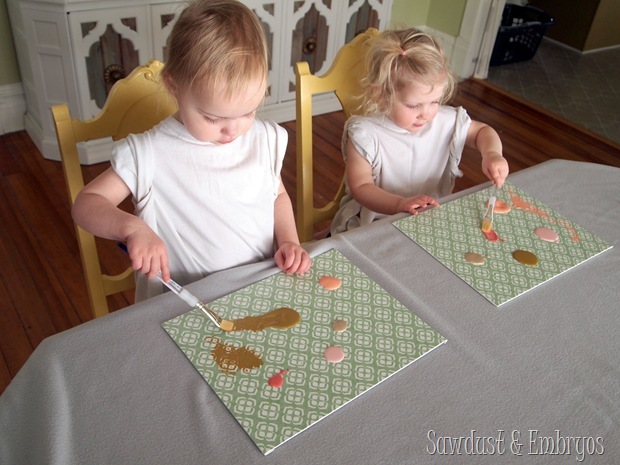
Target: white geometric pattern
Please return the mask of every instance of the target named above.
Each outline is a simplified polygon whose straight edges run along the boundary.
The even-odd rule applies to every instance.
[[[507,181],[496,197],[512,206],[508,214],[494,214],[493,228],[501,239],[497,242],[490,242],[481,232],[481,223],[490,193],[490,188],[460,198],[413,216],[406,217],[394,222],[395,226],[492,303],[499,306],[612,247],[607,243],[546,206]],[[522,250],[534,253],[539,261],[535,267],[522,264],[513,258],[512,251]],[[555,230],[560,239],[556,244],[540,239],[534,232],[539,226]],[[482,265],[476,265],[467,261],[463,256],[469,252],[480,254],[486,259]]]
[[[263,453],[267,454],[281,444],[344,405],[444,342],[444,338],[396,300],[336,250],[333,249],[314,258],[311,270],[303,276],[292,276],[281,273],[277,274],[208,304],[222,318],[235,320],[250,315],[258,315],[280,307],[291,307],[301,315],[301,323],[286,330],[268,328],[260,332],[240,331],[228,333],[217,330],[197,309],[163,323],[164,328]],[[263,361],[262,365],[249,371],[240,370],[233,374],[223,373],[210,354],[215,344],[252,349]],[[339,363],[329,363],[322,354],[330,345],[343,348],[345,359]],[[333,291],[327,290],[317,283],[322,276],[338,277],[342,282],[341,287]],[[286,369],[283,388],[274,388],[268,385],[268,378]],[[336,332],[331,326],[336,319],[346,320],[348,327],[344,332]]]

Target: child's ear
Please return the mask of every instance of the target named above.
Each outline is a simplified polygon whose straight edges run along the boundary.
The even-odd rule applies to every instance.
[[[177,86],[172,77],[171,78],[168,74],[164,74],[163,78],[163,82],[170,94],[176,98],[177,97],[176,92],[177,94]]]

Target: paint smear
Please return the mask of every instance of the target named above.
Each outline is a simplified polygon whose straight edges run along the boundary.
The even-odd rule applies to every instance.
[[[472,252],[468,252],[464,254],[464,259],[470,263],[474,265],[481,265],[485,263],[485,257],[480,254]]]
[[[336,332],[341,333],[345,331],[348,327],[348,323],[344,320],[340,319],[337,319],[333,321],[332,327]]]
[[[559,242],[559,236],[556,231],[549,228],[543,227],[539,227],[534,230],[534,234],[544,241],[555,243]]]
[[[344,358],[344,352],[342,348],[338,346],[331,346],[326,348],[324,352],[324,356],[327,361],[331,363],[337,363],[341,362]]]
[[[574,242],[578,242],[582,241],[578,234],[574,227],[570,225],[567,221],[566,221],[562,219],[556,221],[559,225],[563,227],[570,233],[571,237],[571,238]]]
[[[539,216],[547,220],[552,223],[556,223],[566,229],[571,234],[571,239],[575,242],[580,242],[581,240],[575,228],[566,221],[562,219],[555,220],[554,218],[550,217],[548,213],[521,198],[512,191],[508,190],[508,191],[511,196],[511,200],[513,204],[514,208],[520,209]]]
[[[552,219],[547,212],[539,208],[523,199],[517,195],[513,191],[508,191],[511,196],[511,201],[514,207],[514,208],[526,211],[533,214],[537,215],[548,220],[552,221]]]
[[[488,241],[492,242],[497,242],[499,241],[506,242],[502,239],[501,239],[495,231],[491,229],[489,232],[481,231]]]
[[[213,358],[222,372],[232,375],[235,375],[238,370],[244,370],[248,371],[252,369],[260,367],[263,363],[261,356],[251,349],[246,347],[236,347],[232,345],[221,343],[218,338],[209,336],[204,339],[209,343],[215,342],[215,346],[211,352]]]
[[[519,262],[525,265],[530,266],[536,266],[538,263],[538,257],[534,254],[528,251],[521,250],[517,250],[512,253],[513,258]]]
[[[283,369],[269,378],[268,382],[269,386],[273,387],[274,388],[280,388],[283,386],[284,382],[284,375],[290,370],[286,369]]]
[[[262,315],[256,316],[248,316],[241,319],[234,320],[231,332],[247,330],[256,332],[261,331],[267,328],[286,329],[290,328],[298,324],[302,320],[298,312],[288,307],[283,307],[268,312]]]
[[[342,284],[342,282],[339,278],[331,276],[324,276],[319,279],[319,284],[328,290],[335,290],[339,288]]]

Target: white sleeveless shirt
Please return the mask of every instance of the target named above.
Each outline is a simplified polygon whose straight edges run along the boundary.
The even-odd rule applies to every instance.
[[[196,140],[175,117],[169,117],[151,130],[139,135],[131,135],[115,144],[113,152],[112,167],[128,186],[134,199],[135,211],[163,240],[167,248],[172,279],[183,285],[220,270],[272,257],[274,250],[274,205],[280,183],[279,177],[288,139],[286,130],[274,123],[256,119],[248,133],[228,144],[220,145]],[[162,293],[162,285],[139,274],[137,278],[136,301]]]

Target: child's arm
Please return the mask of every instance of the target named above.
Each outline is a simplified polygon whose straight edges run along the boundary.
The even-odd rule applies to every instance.
[[[97,236],[126,243],[133,268],[153,279],[161,270],[163,279],[167,282],[170,278],[167,252],[164,244],[159,237],[143,220],[132,214],[122,210],[117,206],[132,193],[124,182],[113,169],[109,168],[83,188],[76,198],[72,210],[72,215],[75,222],[85,230]]]
[[[467,134],[466,145],[477,149],[482,154],[482,170],[485,175],[499,187],[501,188],[509,172],[509,166],[502,154],[502,145],[500,137],[492,127],[478,121],[472,121]]]
[[[294,273],[299,274],[305,273],[311,267],[311,260],[307,252],[301,247],[296,229],[291,200],[280,178],[280,185],[277,197],[274,206],[274,217],[275,237],[277,246],[277,250],[274,256],[277,266],[288,274]]]
[[[407,212],[413,214],[417,214],[419,208],[425,207],[429,205],[439,206],[439,204],[434,198],[424,195],[406,198],[399,195],[389,193],[376,185],[373,179],[371,166],[354,147],[353,143],[349,140],[347,143],[347,153],[346,174],[349,187],[356,201],[367,208],[375,212],[385,214],[394,214],[400,212]]]

